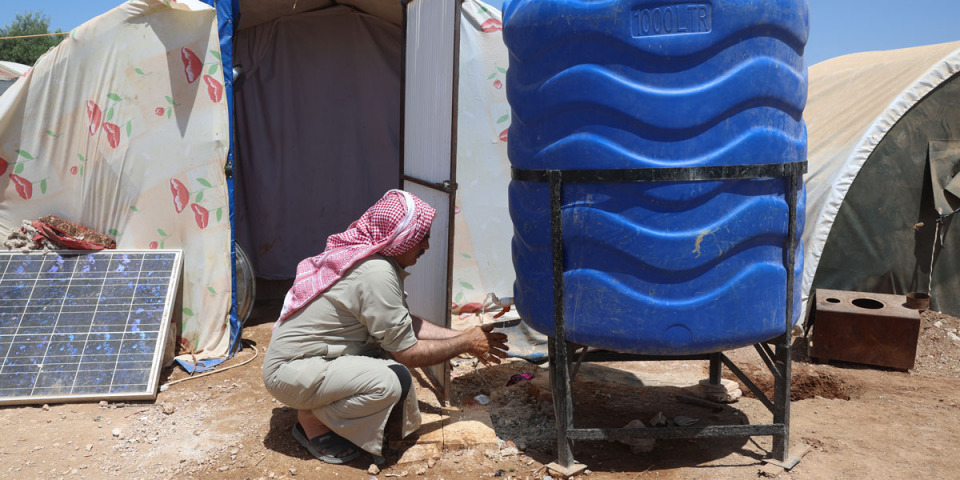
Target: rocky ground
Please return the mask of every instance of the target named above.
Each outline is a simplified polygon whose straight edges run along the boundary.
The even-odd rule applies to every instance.
[[[256,308],[243,333],[245,349],[213,374],[191,377],[177,368],[162,371],[163,386],[155,401],[13,406],[0,408],[0,478],[21,479],[321,479],[420,478],[431,479],[492,478],[543,479],[548,473],[543,466],[556,460],[554,415],[545,369],[519,359],[491,368],[475,367],[470,360],[456,360],[451,398],[453,406],[487,410],[499,441],[497,447],[456,449],[434,452],[407,445],[390,448],[384,468],[370,470],[369,455],[343,466],[327,465],[311,458],[288,434],[296,413],[273,400],[260,383],[260,367],[278,304]],[[960,438],[960,319],[927,311],[923,315],[915,370],[904,372],[850,364],[816,363],[802,357],[795,360],[791,412],[791,451],[811,450],[789,472],[761,461],[771,450],[770,437],[743,439],[660,440],[647,453],[618,442],[577,442],[573,453],[590,468],[580,478],[618,479],[662,478],[737,479],[764,477],[803,480],[809,479],[956,478],[959,465],[955,450]],[[700,424],[770,423],[771,416],[758,400],[749,395],[718,410],[676,401],[706,375],[706,362],[619,362],[584,365],[573,386],[576,426],[619,427],[637,419],[648,424],[653,418],[692,419]],[[757,354],[750,348],[730,352],[731,358],[763,387],[772,384]],[[436,411],[440,404],[418,374],[422,411]],[[491,402],[478,406],[477,395],[485,395]],[[507,386],[511,378],[522,380]]]

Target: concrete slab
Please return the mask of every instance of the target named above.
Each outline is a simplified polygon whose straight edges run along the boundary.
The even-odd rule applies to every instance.
[[[469,448],[483,449],[498,448],[499,444],[488,410],[482,407],[466,407],[462,408],[444,408],[442,412],[448,416],[444,419],[443,428],[443,450],[453,450]]]
[[[421,425],[416,434],[406,438],[390,441],[389,446],[399,448],[418,446],[422,447],[435,446],[438,451],[444,450],[453,451],[469,448],[484,449],[499,448],[499,440],[495,433],[489,413],[485,407],[476,406],[463,408],[451,407],[441,409],[441,413],[421,413],[422,420]]]
[[[565,478],[569,478],[577,475],[586,470],[586,465],[577,463],[574,464],[569,467],[565,467],[555,462],[546,465],[546,468],[554,475]]]
[[[402,464],[429,461],[431,459],[438,460],[441,455],[441,447],[437,444],[431,443],[429,444],[419,444],[411,446],[403,452],[397,462],[398,465]]]
[[[392,447],[399,447],[408,446],[416,444],[436,444],[442,448],[443,442],[443,424],[445,419],[449,418],[449,414],[437,413],[429,413],[421,412],[421,425],[415,434],[402,439],[391,439],[388,444]]]

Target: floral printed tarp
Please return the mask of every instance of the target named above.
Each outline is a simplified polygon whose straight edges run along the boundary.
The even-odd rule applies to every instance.
[[[47,53],[0,98],[0,229],[6,233],[23,222],[52,214],[116,236],[118,249],[183,249],[184,259],[180,343],[199,353],[197,359],[225,357],[230,342],[229,313],[231,300],[230,235],[228,192],[223,171],[228,152],[228,122],[215,10],[195,0],[178,1],[131,0],[75,29],[60,45]]]
[[[463,306],[482,303],[489,292],[501,297],[512,297],[515,276],[511,256],[511,242],[513,227],[508,213],[507,190],[510,179],[510,166],[507,157],[507,130],[510,124],[510,107],[506,99],[505,80],[508,64],[508,53],[502,39],[501,12],[479,0],[466,0],[462,4],[459,89],[458,103],[457,194],[455,214],[454,264],[452,284],[453,311],[468,311]]]

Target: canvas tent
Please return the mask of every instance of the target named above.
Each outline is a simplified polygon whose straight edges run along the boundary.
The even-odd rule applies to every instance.
[[[297,261],[322,251],[327,235],[340,231],[389,188],[407,188],[439,209],[431,236],[431,253],[419,261],[406,285],[413,312],[438,323],[449,323],[451,304],[481,300],[488,291],[510,296],[513,275],[509,255],[510,222],[503,214],[487,218],[488,208],[507,210],[487,188],[504,189],[509,177],[504,142],[510,113],[501,87],[507,61],[499,36],[499,12],[475,0],[461,2],[364,0],[287,2],[255,0],[222,2],[131,0],[77,28],[0,99],[0,227],[5,231],[51,213],[117,236],[119,248],[180,248],[185,257],[181,341],[209,365],[223,360],[238,344],[240,326],[234,309],[233,240],[243,244],[259,277],[292,278]],[[479,238],[500,239],[495,253],[473,252]],[[454,237],[451,224],[463,227]],[[467,182],[457,183],[461,170]]]
[[[0,96],[12,85],[14,81],[29,70],[29,66],[14,62],[6,61],[0,61]]]
[[[804,301],[817,288],[902,294],[918,291],[931,294],[931,308],[954,315],[960,315],[960,238],[951,213],[960,203],[960,60],[960,42],[890,51],[854,54],[825,61],[809,68],[809,97],[804,115],[808,129],[807,218],[803,238],[805,249],[803,281]]]

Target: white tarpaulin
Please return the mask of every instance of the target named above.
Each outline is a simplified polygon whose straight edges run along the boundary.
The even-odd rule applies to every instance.
[[[510,179],[510,166],[507,156],[507,130],[510,124],[510,108],[505,96],[505,77],[509,61],[502,37],[500,12],[481,2],[470,0],[463,2],[461,23],[457,168],[458,193],[455,220],[453,299],[456,308],[472,302],[482,302],[488,292],[501,297],[512,297],[515,277],[510,246],[513,230],[507,204],[507,189]]]

